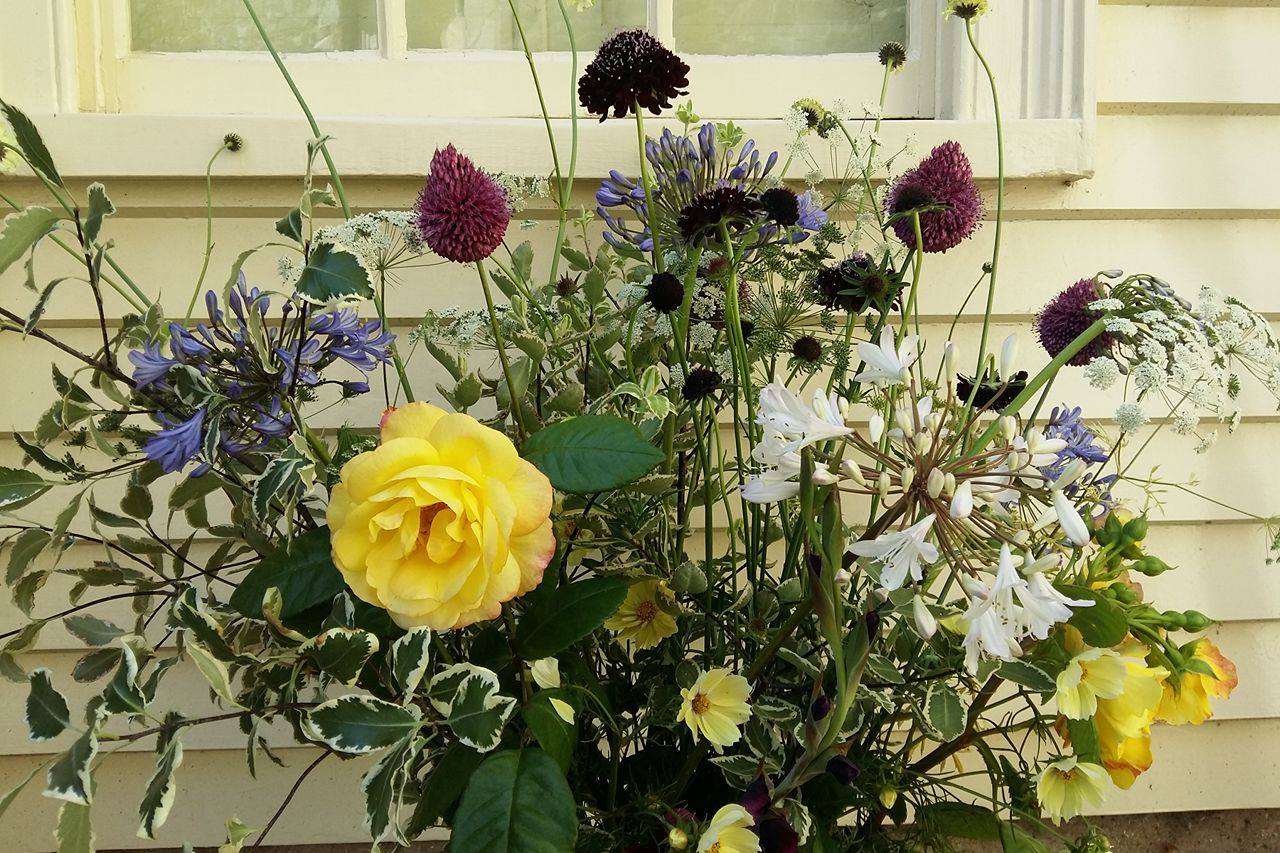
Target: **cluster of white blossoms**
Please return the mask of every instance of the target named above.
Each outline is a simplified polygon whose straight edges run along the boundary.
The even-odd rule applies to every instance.
[[[358,215],[339,224],[320,229],[315,235],[318,242],[334,244],[355,255],[366,270],[388,273],[398,265],[419,259],[426,251],[426,246],[410,211],[382,210]],[[286,271],[281,268],[282,279]]]

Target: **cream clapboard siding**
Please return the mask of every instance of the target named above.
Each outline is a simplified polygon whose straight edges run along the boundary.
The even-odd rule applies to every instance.
[[[1105,4],[1100,9],[1095,177],[1069,185],[1051,181],[1011,181],[995,335],[1026,326],[1031,313],[1062,285],[1106,267],[1153,271],[1189,292],[1212,281],[1280,320],[1280,298],[1272,271],[1280,267],[1280,172],[1268,161],[1280,147],[1280,50],[1280,2]],[[1215,720],[1197,728],[1155,729],[1156,766],[1127,793],[1112,795],[1104,810],[1115,813],[1280,806],[1280,570],[1268,566],[1261,528],[1184,494],[1170,493],[1152,539],[1180,570],[1148,584],[1168,607],[1196,606],[1224,619],[1212,636],[1239,665],[1241,687]],[[100,772],[95,818],[103,848],[217,843],[224,819],[233,815],[261,826],[312,753],[288,746],[287,732],[272,731],[288,771],[260,759],[257,781],[245,774],[243,740],[233,723],[190,730],[175,808],[157,845],[136,840],[136,805],[152,765],[144,744],[123,749]],[[195,278],[203,236],[200,181],[143,179],[135,176],[107,183],[123,214],[108,224],[121,261],[141,283],[162,289],[169,311],[181,311]],[[1153,444],[1152,458],[1170,478],[1195,476],[1207,492],[1263,513],[1280,511],[1280,490],[1271,461],[1280,450],[1280,420],[1273,405],[1254,395],[1239,431],[1204,458],[1192,455],[1188,443],[1161,435]],[[358,780],[368,761],[330,761],[304,786],[271,838],[279,844],[362,840]],[[272,238],[271,221],[295,201],[296,185],[283,179],[227,179],[218,183],[211,282],[220,282],[236,251]],[[46,376],[50,350],[6,335],[0,344],[0,465],[21,459],[11,434],[29,431],[50,397]],[[480,301],[469,270],[443,266],[415,274],[391,297],[391,311],[403,331],[425,307]],[[974,241],[926,264],[930,286],[921,304],[932,332],[963,295],[989,246],[989,227]],[[21,718],[26,689],[0,683],[0,789],[6,789],[50,757],[51,746],[29,743]],[[34,783],[0,823],[0,850],[49,850],[55,803],[37,796]],[[48,666],[75,704],[89,694],[67,676],[82,647],[57,623],[48,625],[26,667]],[[349,182],[349,193],[361,208],[404,207],[418,188],[413,180],[368,177]],[[90,302],[69,290],[53,300],[47,323],[87,346],[93,339]],[[194,714],[211,705],[198,675],[179,670],[165,686],[161,700]],[[375,395],[320,417],[325,427],[373,422],[381,405]],[[1105,419],[1115,400],[1088,391],[1077,377],[1063,377],[1058,391]],[[52,581],[38,599],[37,614],[57,610],[67,585]],[[544,211],[533,211],[541,223],[527,234],[544,260],[551,239]],[[270,255],[249,263],[251,278],[269,283],[273,274]],[[428,387],[437,376],[420,358],[410,367],[418,385]],[[8,601],[1,601],[0,628],[20,624],[20,615]],[[975,342],[978,327],[970,313],[957,336]],[[107,606],[121,625],[130,619],[128,602]],[[46,278],[63,263],[51,256],[40,265]],[[92,559],[92,550],[76,547],[67,562]],[[37,504],[31,514],[49,519],[58,507]],[[30,184],[13,182],[19,197],[36,197]],[[0,285],[13,294],[18,281],[10,273]],[[218,171],[234,175],[235,161],[228,156]],[[1023,353],[1038,359],[1027,336]]]

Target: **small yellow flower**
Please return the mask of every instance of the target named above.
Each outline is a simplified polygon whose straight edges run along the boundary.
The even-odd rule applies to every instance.
[[[1056,697],[1059,710],[1067,718],[1079,720],[1091,717],[1096,713],[1098,699],[1111,699],[1119,695],[1123,689],[1126,672],[1125,664],[1118,653],[1109,649],[1090,648],[1076,655],[1058,676]]]
[[[1094,721],[1098,733],[1101,758],[1114,783],[1123,790],[1129,788],[1140,774],[1151,767],[1150,727],[1161,699],[1164,681],[1169,674],[1164,668],[1149,667],[1140,656],[1131,657],[1125,656],[1123,660],[1126,670],[1122,692],[1114,698],[1098,700]]]
[[[529,664],[532,677],[536,684],[543,689],[553,689],[562,686],[557,658],[549,657],[533,661]]]
[[[758,836],[751,829],[756,821],[742,805],[733,804],[724,806],[718,810],[701,836],[697,848],[698,853],[759,853],[761,848]]]
[[[1175,685],[1171,679],[1165,682],[1163,696],[1156,714],[1156,719],[1174,725],[1190,724],[1199,725],[1212,716],[1210,698],[1226,699],[1239,683],[1235,665],[1206,637],[1197,642],[1193,659],[1203,661],[1214,673],[1216,678],[1195,672],[1183,672]]]
[[[412,403],[384,416],[379,448],[355,456],[342,467],[341,481],[333,490],[328,510],[333,560],[350,589],[361,599],[385,610],[401,628],[425,626],[443,632],[499,616],[503,603],[536,587],[556,547],[551,523],[552,487],[544,475],[519,455],[509,438],[468,415],[448,413],[427,403]]]
[[[677,719],[686,723],[696,744],[700,736],[706,738],[718,754],[740,738],[739,726],[747,721],[751,715],[751,709],[747,700],[750,693],[750,686],[746,679],[723,668],[716,668],[701,674],[692,686],[682,691],[683,700]]]
[[[1044,813],[1057,824],[1064,819],[1068,820],[1082,813],[1084,808],[1100,805],[1110,784],[1105,769],[1097,764],[1081,762],[1072,757],[1062,759],[1048,765],[1041,774],[1037,787],[1038,795]]]
[[[666,609],[671,606],[672,596],[665,584],[659,581],[641,581],[631,586],[625,599],[615,614],[605,621],[604,626],[617,634],[616,639],[620,642],[633,641],[639,650],[656,647],[662,640],[676,632],[676,620]]]

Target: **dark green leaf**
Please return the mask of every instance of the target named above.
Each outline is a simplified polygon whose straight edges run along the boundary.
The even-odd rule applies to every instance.
[[[275,223],[275,229],[277,233],[299,243],[303,243],[302,214],[300,208],[295,208]]]
[[[81,614],[64,617],[63,621],[68,630],[87,645],[94,646],[105,646],[112,642],[119,637],[124,636],[126,632],[112,623],[94,616]]]
[[[600,577],[565,585],[554,590],[551,594],[537,599],[521,617],[516,635],[517,646],[526,660],[534,660],[553,656],[592,632],[617,610],[626,596],[628,585],[624,579],[613,577]]]
[[[645,440],[637,428],[624,419],[609,415],[582,415],[549,426],[531,436],[525,446],[525,456],[545,474],[556,488],[566,492],[589,493],[611,490],[634,482],[648,473],[664,458],[662,452]]]
[[[338,627],[329,630],[309,642],[305,648],[312,659],[320,669],[344,684],[354,684],[368,659],[379,647],[378,639],[371,633],[361,630]]]
[[[1070,598],[1081,600],[1089,600],[1094,602],[1092,606],[1075,608],[1068,624],[1079,630],[1086,643],[1097,648],[1109,648],[1122,642],[1128,633],[1128,624],[1123,610],[1110,599],[1096,591],[1084,587],[1072,586],[1063,586],[1060,590]]]
[[[59,217],[48,208],[36,206],[11,214],[4,218],[0,232],[0,274],[25,254],[53,228]]]
[[[155,770],[149,781],[139,808],[139,814],[141,819],[138,836],[142,838],[156,839],[156,830],[163,825],[170,811],[176,795],[176,785],[174,776],[183,759],[183,749],[181,743],[175,738],[170,740],[157,759]]]
[[[45,480],[35,473],[22,469],[0,467],[0,510],[13,510],[21,507],[47,492],[55,484]]]
[[[40,667],[29,675],[30,691],[26,701],[26,720],[31,740],[39,742],[53,739],[63,732],[70,724],[70,712],[65,698],[52,685],[49,670]]]
[[[89,683],[95,681],[113,669],[119,663],[121,652],[116,648],[102,648],[90,652],[80,658],[72,669],[72,678],[79,683]]]
[[[34,124],[19,108],[0,100],[0,111],[8,122],[13,131],[18,147],[31,165],[54,183],[61,185],[62,180],[55,166],[53,159]]]
[[[555,760],[563,772],[567,773],[576,740],[576,724],[565,721],[555,709],[550,700],[555,698],[561,701],[568,701],[569,692],[561,690],[543,690],[535,694],[522,710],[522,718],[542,749]]]
[[[999,838],[1001,842],[1003,853],[1048,853],[1048,846],[1011,823],[999,823]]]
[[[497,680],[490,671],[470,673],[460,682],[451,702],[447,722],[462,743],[481,752],[487,752],[496,747],[500,741],[503,729],[515,706],[515,699],[499,694]]]
[[[389,654],[390,669],[403,695],[407,697],[413,694],[423,679],[430,660],[431,631],[423,626],[411,630],[392,644]]]
[[[364,753],[390,746],[418,729],[420,725],[420,714],[415,706],[402,707],[371,697],[351,695],[326,702],[310,711],[307,718],[310,727],[319,738],[335,750],[352,753]]]
[[[948,837],[981,840],[996,840],[999,836],[999,820],[990,809],[966,803],[942,801],[922,806],[917,812],[917,821],[932,831]]]
[[[28,313],[23,329],[24,336],[34,331],[47,309],[48,304],[53,294],[59,285],[71,279],[65,277],[55,279],[46,284],[39,292],[36,302]]]
[[[527,748],[501,752],[487,759],[472,775],[455,816],[450,846],[452,853],[567,853],[574,849],[577,833],[577,819],[575,801],[563,774],[555,761],[539,749]]]
[[[45,795],[57,799],[61,799],[71,803],[88,804],[92,797],[92,789],[90,777],[90,766],[98,751],[98,741],[96,727],[90,726],[49,769],[47,773]]]
[[[373,295],[368,273],[354,254],[336,245],[321,243],[313,248],[311,255],[294,287],[298,292],[311,301],[324,304],[336,299],[369,298]]]
[[[11,541],[9,559],[5,579],[7,584],[13,585],[23,576],[50,541],[50,536],[46,531],[35,528],[30,528],[23,531]]]
[[[410,836],[415,836],[444,817],[463,792],[476,768],[484,761],[484,755],[455,742],[448,748],[436,764],[426,782],[418,805],[410,821]]]
[[[1099,735],[1093,719],[1077,720],[1064,718],[1072,751],[1082,762],[1101,763]]]
[[[1037,666],[1022,660],[1003,661],[997,671],[1001,678],[1023,686],[1036,692],[1047,693],[1056,691],[1056,681],[1045,672]]]
[[[262,618],[262,600],[268,588],[277,588],[281,595],[281,619],[287,619],[322,603],[327,604],[344,586],[341,576],[331,560],[328,527],[322,527],[303,534],[278,550],[264,557],[241,581],[228,603],[239,612],[253,618]]]

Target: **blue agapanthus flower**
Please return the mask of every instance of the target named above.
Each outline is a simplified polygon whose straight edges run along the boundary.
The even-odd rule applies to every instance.
[[[191,417],[184,421],[174,421],[163,415],[159,416],[164,426],[144,444],[144,452],[148,458],[158,463],[167,474],[180,470],[197,457],[201,449],[205,410],[198,408]]]
[[[172,367],[179,363],[176,359],[166,357],[162,354],[159,343],[152,342],[147,344],[140,350],[135,350],[128,353],[128,357],[135,367],[133,374],[133,378],[138,388],[143,388],[156,383],[162,383]]]

